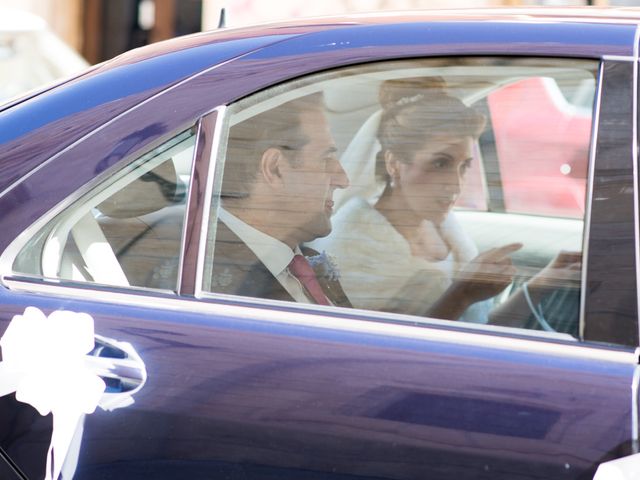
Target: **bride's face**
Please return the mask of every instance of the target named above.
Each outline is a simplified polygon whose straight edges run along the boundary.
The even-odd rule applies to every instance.
[[[419,217],[439,224],[444,220],[458,198],[464,182],[465,175],[473,160],[473,141],[472,137],[439,136],[429,138],[427,142],[421,147],[407,163],[398,163],[398,170],[395,180],[399,193],[404,196],[405,202],[412,211]]]

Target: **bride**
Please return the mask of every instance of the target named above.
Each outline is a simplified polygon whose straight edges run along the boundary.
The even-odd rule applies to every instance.
[[[338,211],[333,219],[334,230],[330,236],[314,243],[314,248],[321,248],[335,256],[341,272],[341,283],[353,305],[359,308],[486,323],[492,306],[490,299],[502,291],[511,282],[515,271],[509,256],[523,246],[518,243],[506,245],[478,254],[477,248],[457,222],[452,210],[462,190],[467,172],[473,165],[473,146],[485,127],[485,117],[446,92],[444,82],[439,76],[385,81],[378,94],[382,108],[376,134],[380,147],[375,164],[375,174],[380,190],[368,196],[354,195]],[[509,300],[509,310],[515,308],[527,310],[533,298],[538,302],[548,289],[547,267]],[[579,268],[580,254],[562,253],[549,266],[555,268]]]

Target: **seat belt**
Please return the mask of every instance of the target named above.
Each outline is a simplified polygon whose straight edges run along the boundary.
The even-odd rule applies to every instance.
[[[89,212],[78,221],[71,231],[73,238],[90,274],[95,282],[102,284],[120,286],[129,286],[129,283],[115,254],[93,214]]]

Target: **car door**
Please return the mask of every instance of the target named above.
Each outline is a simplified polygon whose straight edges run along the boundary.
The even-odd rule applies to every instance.
[[[315,306],[244,295],[222,294],[206,282],[207,262],[216,263],[216,252],[206,248],[216,237],[210,227],[217,216],[216,186],[220,186],[227,166],[225,143],[233,116],[251,107],[216,101],[211,76],[165,93],[69,149],[0,200],[9,230],[18,222],[27,232],[5,252],[5,275],[2,288],[3,330],[11,317],[34,305],[46,312],[65,310],[90,313],[100,337],[131,344],[147,372],[144,386],[132,396],[135,402],[111,411],[98,409],[84,419],[75,461],[65,465],[73,478],[477,478],[580,478],[594,472],[597,463],[632,452],[637,426],[632,422],[638,405],[630,393],[637,362],[633,349],[637,343],[634,245],[631,107],[632,63],[624,59],[600,64],[588,185],[591,214],[584,216],[585,262],[580,328],[575,336],[423,318],[374,310]],[[83,246],[60,257],[52,275],[29,270],[29,254],[39,255],[37,233],[63,219],[66,212],[103,205],[122,188],[155,169],[154,159],[175,161],[172,148],[187,139],[193,143],[181,179],[190,186],[178,201],[178,172],[170,212],[178,211],[178,252],[161,248],[166,239],[159,232],[141,252],[157,263],[134,283],[129,280],[126,254],[116,255],[129,285],[119,284],[110,277],[83,276],[76,260]],[[50,417],[38,417],[34,410],[9,398],[8,419],[21,418],[4,436],[2,447],[29,477],[40,478],[46,461]],[[119,248],[131,253],[144,239],[144,235],[132,246],[118,233],[132,229],[110,225]],[[49,200],[40,205],[19,207],[36,192]],[[175,107],[172,118],[159,120],[158,112],[168,105]],[[611,253],[611,227],[616,228],[617,254]],[[123,221],[132,218],[100,213]]]

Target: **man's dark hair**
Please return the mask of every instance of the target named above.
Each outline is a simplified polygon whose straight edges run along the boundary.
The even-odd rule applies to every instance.
[[[270,148],[279,148],[291,163],[295,163],[297,159],[297,153],[309,140],[302,135],[300,115],[305,111],[323,107],[323,97],[321,93],[314,93],[288,102],[254,116],[231,127],[229,136],[221,196],[232,198],[243,198],[249,195],[251,185],[258,173],[260,160],[264,152]]]

